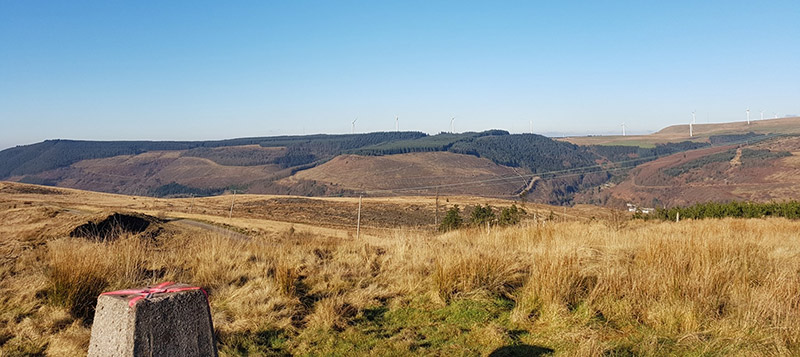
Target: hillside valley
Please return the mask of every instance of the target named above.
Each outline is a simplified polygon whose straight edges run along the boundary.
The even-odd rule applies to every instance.
[[[746,201],[761,202],[795,200],[800,198],[800,136],[786,136],[751,144],[725,145],[675,154],[639,165],[623,180],[617,184],[609,184],[592,192],[585,192],[580,199],[586,202],[631,202],[644,207],[665,207],[688,205],[704,202]]]
[[[233,191],[261,194],[289,194],[309,196],[354,196],[368,191],[378,195],[398,195],[415,188],[413,194],[434,195],[438,189],[441,193],[513,198],[528,188],[536,174],[595,165],[604,158],[584,148],[536,135],[511,135],[505,131],[494,130],[478,133],[428,135],[412,132],[236,139],[217,142],[85,142],[57,140],[0,151],[0,172],[5,180],[114,193],[168,197],[215,195]],[[580,177],[571,182],[581,184]]]
[[[695,126],[696,137],[683,136],[683,126],[671,126],[649,136],[563,138],[558,140],[531,134],[513,134],[500,130],[480,132],[427,134],[416,132],[387,132],[362,134],[261,137],[199,142],[115,142],[52,140],[0,151],[0,180],[141,196],[170,197],[210,196],[234,192],[256,194],[283,194],[305,196],[379,196],[412,195],[434,196],[438,194],[494,197],[561,205],[584,203],[624,207],[625,203],[649,206],[684,204],[707,201],[749,200],[761,201],[800,198],[795,189],[797,140],[798,117],[742,123],[700,124]]]

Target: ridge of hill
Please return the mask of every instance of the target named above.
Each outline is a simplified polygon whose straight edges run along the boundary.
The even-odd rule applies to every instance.
[[[749,124],[745,121],[723,123],[693,124],[693,137],[689,136],[689,124],[673,125],[662,129],[656,133],[645,135],[627,135],[579,136],[560,138],[559,140],[579,145],[617,145],[651,147],[657,144],[671,143],[683,141],[708,142],[712,136],[739,135],[750,133],[765,134],[800,135],[800,117],[789,117],[776,119],[752,120]]]
[[[272,158],[272,162],[258,162],[258,164],[274,163],[286,167],[308,164],[318,159],[337,155],[343,151],[389,141],[420,138],[428,135],[420,132],[378,132],[366,134],[287,136],[242,138],[214,141],[107,141],[49,140],[31,145],[19,146],[0,151],[0,178],[33,174],[68,166],[82,160],[104,158],[123,155],[134,155],[154,151],[175,151],[192,150],[189,156],[202,156],[208,149],[225,147],[257,145],[263,147],[282,147],[287,149],[282,156]]]

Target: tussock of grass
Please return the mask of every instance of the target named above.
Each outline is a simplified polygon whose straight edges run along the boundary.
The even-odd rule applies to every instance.
[[[447,302],[456,298],[473,297],[477,295],[488,295],[508,297],[515,289],[522,285],[527,268],[514,258],[496,254],[500,252],[486,252],[471,250],[454,252],[437,257],[435,261],[435,267],[433,278],[439,297]]]
[[[325,330],[333,329],[342,330],[348,325],[350,319],[354,317],[357,311],[353,306],[346,302],[344,296],[332,296],[323,298],[314,304],[314,312],[307,317],[307,327],[312,329],[317,328]]]
[[[273,273],[274,279],[279,292],[288,297],[295,297],[297,293],[299,281],[299,273],[296,267],[279,258],[274,264]]]
[[[48,252],[49,268],[47,274],[49,281],[49,287],[47,294],[50,303],[61,306],[66,307],[74,317],[90,322],[93,316],[96,297],[106,289],[108,285],[106,257],[100,256],[93,246],[70,239],[50,242]]]

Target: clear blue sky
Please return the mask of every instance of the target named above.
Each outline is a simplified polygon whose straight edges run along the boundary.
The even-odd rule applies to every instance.
[[[174,1],[0,1],[0,148],[55,138],[107,140],[150,139],[192,140],[287,134],[350,132],[353,118],[358,132],[394,130],[394,115],[400,115],[400,129],[435,133],[448,130],[450,116],[456,116],[455,131],[497,128],[526,133],[532,119],[535,132],[594,134],[618,132],[623,121],[631,132],[646,132],[690,120],[692,110],[698,110],[698,122],[744,120],[744,109],[749,106],[755,119],[763,109],[768,117],[800,113],[800,1],[451,1],[273,1],[233,2]]]

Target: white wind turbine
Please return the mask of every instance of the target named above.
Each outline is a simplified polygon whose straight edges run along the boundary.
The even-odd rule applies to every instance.
[[[694,110],[692,113],[692,121],[689,125],[689,131],[690,137],[693,137],[693,126],[696,122],[696,114]]]
[[[358,119],[357,117],[352,121],[351,126],[352,124],[351,130],[351,134],[354,133],[355,124]]]
[[[750,122],[750,110],[748,107],[746,110],[747,123],[749,126]]]
[[[396,115],[395,117],[396,121],[396,131],[399,132],[399,116]]]
[[[625,123],[623,123],[621,124],[622,130],[622,136],[626,136],[626,127]]]
[[[450,125],[450,132],[453,133],[454,133],[454,124],[455,116],[453,116],[452,118],[451,116]]]

